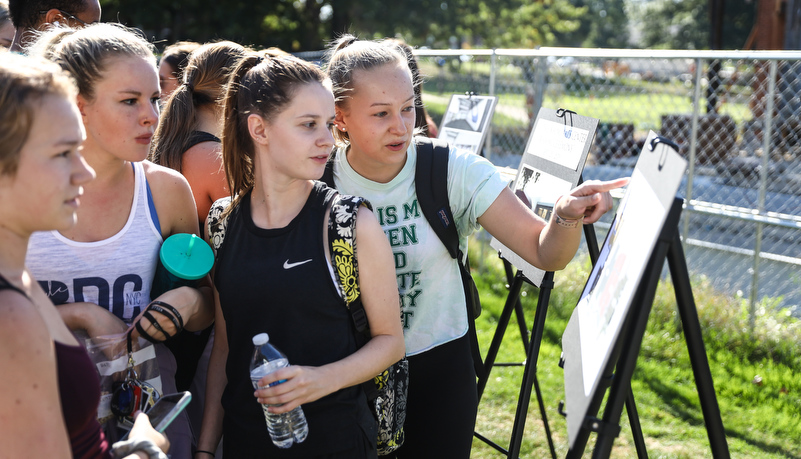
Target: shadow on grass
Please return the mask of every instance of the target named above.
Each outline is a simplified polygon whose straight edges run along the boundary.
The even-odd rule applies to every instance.
[[[656,377],[644,375],[642,371],[637,371],[635,375],[636,379],[646,384],[657,397],[665,403],[660,408],[694,427],[706,425],[699,405],[697,396],[693,397],[688,397],[675,387]],[[767,453],[780,454],[788,458],[801,459],[801,456],[794,454],[780,446],[762,441],[760,439],[739,430],[727,429],[724,422],[724,429],[727,438],[736,438]]]

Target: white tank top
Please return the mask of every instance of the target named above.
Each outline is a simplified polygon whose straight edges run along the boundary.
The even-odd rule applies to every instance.
[[[30,239],[26,261],[27,266],[54,304],[78,302],[91,302],[108,309],[116,316],[129,323],[150,301],[150,292],[162,239],[157,216],[150,200],[142,162],[132,164],[135,174],[135,186],[133,204],[126,224],[118,233],[104,240],[93,242],[76,242],[66,238],[56,231],[34,233]]]

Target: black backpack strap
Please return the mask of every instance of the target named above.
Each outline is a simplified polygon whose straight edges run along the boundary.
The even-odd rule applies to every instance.
[[[416,137],[417,149],[417,159],[415,184],[418,202],[424,215],[452,257],[461,260],[459,253],[459,237],[449,203],[447,184],[448,163],[450,150],[447,143],[441,140],[422,137]]]
[[[415,184],[418,203],[427,220],[452,257],[456,259],[459,267],[464,289],[469,329],[468,333],[476,375],[484,375],[484,368],[478,343],[475,321],[481,310],[477,289],[470,273],[469,261],[459,248],[459,236],[450,207],[448,192],[448,164],[450,149],[447,143],[438,139],[432,139],[424,137],[416,137],[417,149],[417,158]]]

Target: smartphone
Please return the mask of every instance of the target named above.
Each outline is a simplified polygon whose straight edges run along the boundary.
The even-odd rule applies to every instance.
[[[159,432],[163,432],[190,402],[192,397],[191,392],[185,391],[177,393],[163,395],[157,401],[146,413],[150,420],[151,425]]]
[[[163,432],[186,407],[190,403],[192,396],[189,391],[162,395],[151,408],[145,412],[148,416],[151,424],[158,432]],[[127,432],[121,440],[126,440],[128,436]]]

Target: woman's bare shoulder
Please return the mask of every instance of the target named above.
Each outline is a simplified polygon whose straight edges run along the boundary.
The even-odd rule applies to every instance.
[[[146,160],[142,162],[146,178],[151,187],[159,189],[163,188],[172,189],[189,188],[188,183],[181,173],[173,169],[150,162]]]
[[[181,173],[169,168],[152,163],[144,160],[143,164],[147,180],[150,186],[157,212],[162,225],[162,232],[165,237],[180,232],[198,233],[197,223],[196,208],[192,191],[188,182]]]
[[[25,361],[38,358],[43,349],[51,345],[52,339],[46,324],[37,307],[25,296],[13,290],[0,290],[0,368],[9,368],[4,364],[11,363],[7,359]]]

